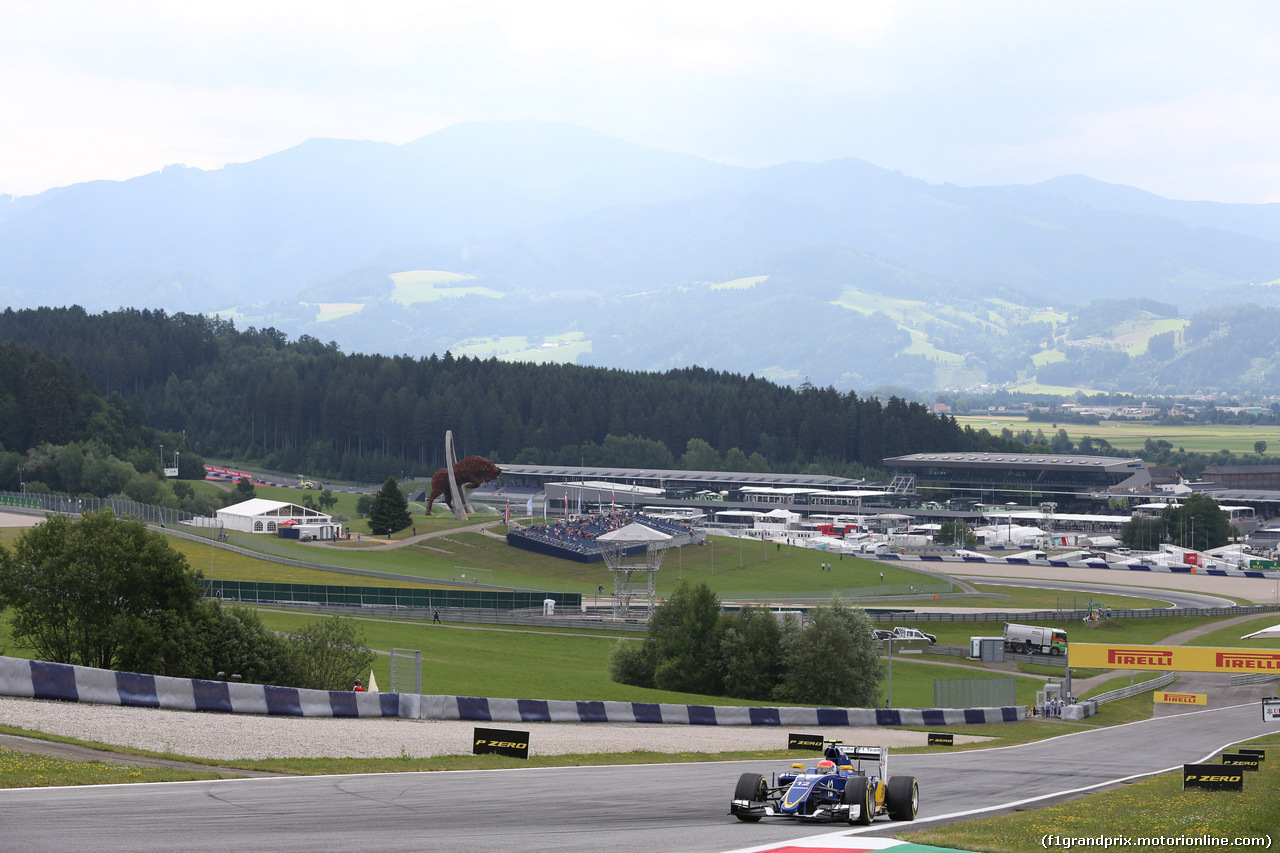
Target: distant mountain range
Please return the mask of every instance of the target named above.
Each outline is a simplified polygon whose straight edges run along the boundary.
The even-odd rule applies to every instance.
[[[459,124],[405,145],[316,139],[260,160],[209,171],[177,167],[124,182],[89,182],[20,198],[0,197],[0,298],[13,307],[79,304],[92,311],[129,307],[221,314],[237,322],[340,343],[345,350],[420,355],[442,352],[647,369],[697,365],[860,391],[887,385],[923,390],[975,386],[1088,388],[1125,391],[1270,393],[1280,291],[1280,206],[1171,201],[1139,190],[1068,175],[1038,185],[965,188],[930,184],[853,159],[748,169],[640,147],[573,126],[519,122]]]

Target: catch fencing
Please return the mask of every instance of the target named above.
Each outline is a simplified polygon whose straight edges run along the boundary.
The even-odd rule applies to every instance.
[[[389,692],[396,693],[422,694],[422,652],[418,650],[391,648],[390,653],[390,682]]]
[[[346,586],[202,579],[206,597],[251,604],[294,604],[424,610],[440,608],[502,611],[541,608],[546,599],[555,600],[557,607],[580,609],[582,595],[575,593],[485,589],[443,589]]]
[[[1016,680],[1012,677],[1000,678],[942,679],[934,679],[934,708],[954,708],[1015,705],[1016,701]]]
[[[148,524],[166,527],[177,527],[181,525],[195,535],[211,538],[217,533],[204,531],[191,525],[195,517],[189,512],[147,504],[123,498],[71,497],[58,495],[24,492],[0,491],[0,506],[51,513],[77,515],[110,509],[117,517],[144,521]]]
[[[1012,662],[1053,667],[1065,669],[1067,665],[1067,657],[1059,655],[1035,654],[1015,654],[1006,650],[1003,658],[1004,662]],[[938,645],[929,646],[927,653],[931,654],[961,657],[968,659],[972,657],[972,649],[968,646]]]

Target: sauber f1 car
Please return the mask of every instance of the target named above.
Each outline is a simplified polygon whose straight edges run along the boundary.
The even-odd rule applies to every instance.
[[[851,824],[869,825],[876,816],[887,814],[891,820],[912,821],[917,816],[919,793],[915,776],[887,776],[888,749],[884,747],[842,746],[840,741],[826,741],[822,760],[812,767],[793,763],[791,772],[778,774],[771,784],[761,774],[745,773],[740,777],[731,804],[730,814],[745,822],[756,822],[765,817],[781,817],[811,820],[846,820]]]

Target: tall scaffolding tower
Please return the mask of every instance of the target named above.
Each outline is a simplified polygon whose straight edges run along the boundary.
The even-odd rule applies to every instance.
[[[652,615],[656,604],[656,573],[672,540],[671,536],[635,522],[597,537],[605,561],[613,575],[613,617],[621,619],[642,615],[646,618]]]

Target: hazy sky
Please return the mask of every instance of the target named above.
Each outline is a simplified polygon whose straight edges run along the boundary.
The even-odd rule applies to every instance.
[[[474,0],[397,2],[104,0],[0,0],[0,192],[20,195],[94,178],[125,179],[177,162],[206,169],[257,158],[318,136],[405,142],[461,120],[543,119],[583,125],[637,143],[743,165],[856,157],[936,183],[1028,183],[1075,172],[1176,198],[1244,202],[1280,201],[1280,3],[1183,0],[1082,2],[948,0],[944,2],[589,2]]]

